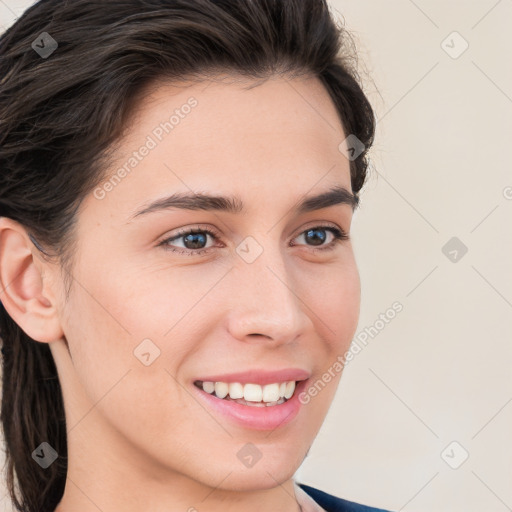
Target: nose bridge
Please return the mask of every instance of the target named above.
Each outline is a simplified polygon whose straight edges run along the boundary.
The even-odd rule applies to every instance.
[[[294,340],[303,330],[307,319],[296,291],[292,276],[278,244],[271,245],[269,240],[273,237],[266,237],[266,246],[259,249],[253,240],[242,242],[237,249],[240,259],[237,263],[233,278],[237,280],[239,290],[237,294],[236,303],[231,313],[229,327],[232,334],[239,339],[243,339],[250,335],[260,334],[270,338],[275,342],[284,342]],[[248,256],[252,252],[253,261]]]

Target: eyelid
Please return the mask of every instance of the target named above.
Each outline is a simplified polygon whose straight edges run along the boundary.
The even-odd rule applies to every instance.
[[[315,228],[326,229],[330,227],[341,232],[341,234],[348,236],[348,233],[340,226],[334,223],[327,221],[313,221],[303,226],[296,232],[292,238],[292,240],[307,230]]]
[[[166,234],[159,240],[158,244],[179,238],[188,234],[195,231],[208,232],[218,238],[222,236],[219,230],[210,225],[206,224],[193,224],[184,227],[173,230],[173,234]]]

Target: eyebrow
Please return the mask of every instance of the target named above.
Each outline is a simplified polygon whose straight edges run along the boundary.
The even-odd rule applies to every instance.
[[[133,214],[130,219],[138,217],[162,210],[175,209],[217,211],[225,212],[235,214],[244,213],[244,203],[238,196],[225,196],[211,195],[200,193],[175,193],[170,196],[156,200]],[[340,186],[334,186],[326,191],[314,196],[310,196],[301,200],[293,209],[298,214],[302,214],[340,204],[349,204],[354,211],[359,203],[359,198],[344,187]]]

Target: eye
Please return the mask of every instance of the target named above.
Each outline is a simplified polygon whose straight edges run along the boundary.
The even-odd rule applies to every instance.
[[[167,250],[178,253],[189,255],[198,255],[209,251],[211,247],[205,247],[208,237],[209,236],[216,240],[218,239],[217,233],[210,228],[202,227],[204,228],[199,227],[192,229],[183,229],[178,231],[178,234],[170,238],[166,238],[157,245],[162,246]],[[184,246],[180,248],[170,244],[170,242],[182,239]]]
[[[301,233],[297,238],[298,239],[304,236],[304,240],[308,242],[312,242],[314,246],[321,246],[319,247],[310,247],[311,250],[318,251],[331,250],[335,248],[336,244],[344,240],[349,240],[349,236],[343,230],[333,226],[321,225],[309,228]],[[330,232],[333,237],[330,243],[324,244],[325,240],[327,239],[326,232]],[[291,245],[298,245],[294,243]]]
[[[203,254],[211,250],[213,247],[206,247],[209,236],[218,242],[219,238],[218,233],[210,228],[198,226],[192,229],[180,229],[176,235],[161,241],[158,245],[169,251],[191,256]],[[329,225],[320,225],[309,228],[301,233],[296,239],[303,237],[308,247],[308,242],[312,242],[313,247],[309,246],[312,251],[316,251],[331,250],[335,248],[336,244],[344,240],[348,240],[349,236],[341,229]],[[328,239],[326,232],[331,233],[333,239],[327,244],[323,243]],[[176,246],[176,240],[183,244],[182,246]],[[303,245],[292,242],[291,246]]]

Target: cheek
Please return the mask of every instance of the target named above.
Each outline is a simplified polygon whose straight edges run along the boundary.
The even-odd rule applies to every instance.
[[[323,268],[307,278],[307,286],[303,286],[302,291],[307,313],[315,324],[316,330],[325,342],[331,356],[344,352],[351,342],[359,320],[361,292],[360,287],[360,279],[357,267],[353,259],[349,259],[341,264]]]
[[[66,307],[66,319],[63,328],[69,347],[74,369],[90,400],[95,403],[103,397],[107,391],[127,375],[130,379],[144,371],[148,386],[156,379],[155,372],[150,372],[151,366],[146,367],[133,351],[146,339],[154,339],[156,343],[153,348],[149,343],[151,357],[155,357],[155,350],[161,350],[161,340],[156,341],[160,333],[160,326],[154,321],[155,311],[154,303],[142,294],[138,293],[138,282],[126,280],[112,268],[111,271],[92,276],[78,275]]]
[[[112,282],[98,281],[97,292],[91,284],[86,294],[82,289],[76,291],[69,303],[71,319],[65,327],[65,334],[68,341],[79,388],[73,388],[75,396],[80,397],[73,412],[76,416],[70,423],[80,425],[79,431],[86,431],[97,421],[106,421],[122,431],[130,439],[132,444],[141,446],[145,443],[138,436],[141,424],[158,438],[166,434],[170,424],[179,431],[186,418],[182,410],[173,408],[175,403],[185,403],[186,394],[176,383],[174,375],[190,349],[182,340],[188,337],[172,336],[172,332],[165,339],[161,334],[161,325],[154,321],[158,309],[151,306],[151,302],[123,295],[123,287],[112,287]]]
[[[145,265],[128,265],[106,266],[87,271],[84,267],[76,276],[76,281],[69,300],[66,305],[67,324],[63,326],[73,360],[74,368],[91,401],[96,402],[121,379],[136,383],[128,392],[131,397],[139,396],[145,406],[166,400],[172,387],[172,375],[179,377],[182,364],[196,348],[195,341],[206,339],[209,329],[208,319],[214,309],[208,306],[208,292],[220,278],[225,270],[221,269],[206,276],[191,267],[164,271],[158,266],[149,266]],[[112,256],[108,261],[121,261]]]
[[[330,290],[330,295],[326,299],[327,303],[334,305],[329,310],[334,326],[334,330],[339,333],[341,338],[338,342],[341,346],[345,347],[351,340],[355,332],[359,320],[361,295],[359,274],[355,266],[345,272],[339,277],[338,281],[334,280],[333,285]]]

